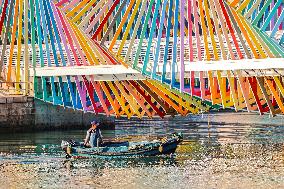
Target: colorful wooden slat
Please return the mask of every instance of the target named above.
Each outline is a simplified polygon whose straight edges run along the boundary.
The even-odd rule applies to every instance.
[[[3,0],[0,4],[0,27],[2,47],[0,66],[1,80],[9,84],[3,85],[5,89],[14,89],[19,94],[27,95],[30,85],[29,71],[49,67],[65,67],[67,72],[69,66],[93,66],[104,65],[109,66],[122,65],[129,69],[135,69],[145,76],[143,80],[119,80],[115,74],[112,81],[99,79],[99,75],[38,76],[33,77],[35,97],[54,104],[97,113],[103,112],[107,115],[126,116],[149,117],[179,114],[183,115],[208,111],[208,106],[204,107],[204,104],[217,108],[233,108],[237,111],[241,109],[274,115],[283,112],[283,96],[282,69],[222,71],[218,70],[211,70],[207,72],[186,70],[197,61],[219,61],[224,64],[224,60],[232,61],[249,59],[284,58],[284,52],[283,48],[284,36],[281,32],[284,15],[282,1],[268,0],[264,2],[260,0],[231,1],[219,0],[149,0],[127,1],[111,0],[69,1],[63,0],[55,2],[49,0],[45,1],[33,0]]]

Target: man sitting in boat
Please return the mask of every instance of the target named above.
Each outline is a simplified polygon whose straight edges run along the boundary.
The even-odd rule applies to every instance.
[[[100,129],[98,128],[100,124],[100,123],[96,121],[92,121],[91,123],[91,127],[90,128],[87,132],[86,137],[84,142],[84,146],[89,147],[100,147],[102,143],[102,135]]]

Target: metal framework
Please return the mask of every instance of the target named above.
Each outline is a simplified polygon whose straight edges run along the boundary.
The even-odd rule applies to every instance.
[[[61,0],[0,0],[0,54],[0,66],[1,80],[6,83],[2,88],[13,88],[18,95],[23,91],[27,92],[32,82],[35,97],[54,104],[109,115],[113,114],[117,116],[158,116],[163,117],[168,114],[184,114],[208,111],[210,107],[217,108],[233,108],[239,110],[257,111],[261,114],[268,112],[272,115],[284,113],[283,97],[284,93],[283,79],[284,45],[284,2],[280,0],[236,0],[230,1],[220,0]]]

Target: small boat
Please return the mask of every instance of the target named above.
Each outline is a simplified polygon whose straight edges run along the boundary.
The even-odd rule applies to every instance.
[[[129,141],[121,142],[103,142],[102,146],[93,148],[84,146],[83,142],[77,142],[73,140],[65,141],[63,140],[61,144],[62,149],[66,152],[66,158],[72,158],[76,159],[81,158],[93,158],[108,157],[113,158],[117,157],[126,158],[131,157],[150,156],[154,156],[164,154],[170,154],[174,153],[176,149],[178,144],[182,141],[182,134],[173,133],[171,137],[165,137],[160,140],[147,141],[137,142],[127,142]]]

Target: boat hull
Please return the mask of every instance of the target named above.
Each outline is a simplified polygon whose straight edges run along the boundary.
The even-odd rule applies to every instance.
[[[178,145],[182,140],[182,135],[174,135],[168,139],[157,140],[157,141],[129,143],[129,142],[118,143],[112,142],[114,143],[105,144],[103,147],[87,148],[81,144],[83,143],[62,141],[62,148],[66,153],[66,157],[79,159],[80,158],[123,158],[136,157],[151,156],[155,156],[165,154],[170,154],[174,153]]]

